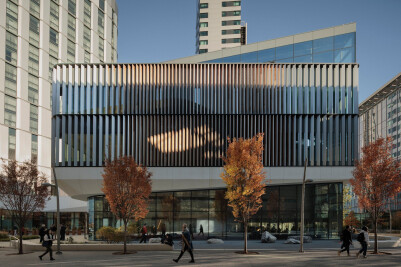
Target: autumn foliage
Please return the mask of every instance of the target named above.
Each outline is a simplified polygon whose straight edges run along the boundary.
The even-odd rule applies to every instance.
[[[126,245],[127,223],[132,219],[136,221],[145,218],[148,212],[148,207],[149,197],[151,193],[151,174],[146,167],[137,164],[133,158],[128,156],[123,156],[112,161],[107,160],[104,168],[103,179],[103,185],[102,189],[110,206],[110,208],[114,215],[124,223],[124,253],[127,253]]]
[[[22,239],[23,234],[22,230],[31,217],[33,212],[39,211],[43,209],[49,196],[49,193],[47,188],[40,185],[47,182],[47,178],[38,171],[37,165],[33,162],[26,161],[22,163],[20,163],[14,160],[9,160],[8,163],[3,163],[2,168],[2,172],[0,175],[0,201],[10,213],[19,229],[19,254],[23,254]]]
[[[228,201],[228,205],[232,208],[232,213],[236,220],[244,224],[244,253],[247,253],[247,226],[249,219],[262,207],[262,196],[265,192],[265,174],[263,171],[262,157],[263,147],[263,134],[259,134],[251,139],[236,138],[232,139],[228,139],[229,145],[225,157],[223,157],[224,165],[224,170],[221,177],[227,186],[227,191],[225,197]]]
[[[391,138],[379,138],[374,142],[362,148],[362,158],[356,162],[353,174],[354,178],[350,180],[354,192],[358,198],[359,206],[371,215],[373,222],[373,226],[375,234],[375,244],[374,253],[378,253],[377,242],[377,226],[378,220],[382,215],[386,208],[386,204],[390,198],[394,197],[401,189],[401,177],[400,164],[391,156],[392,142]]]
[[[344,219],[344,225],[348,225],[348,226],[356,228],[356,227],[360,227],[360,222],[356,217],[354,211],[351,211]]]

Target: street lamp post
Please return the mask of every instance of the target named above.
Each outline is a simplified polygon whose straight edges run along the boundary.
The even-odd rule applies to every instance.
[[[307,160],[308,160],[306,157],[304,165],[304,171],[302,187],[301,204],[301,223],[300,244],[300,248],[299,252],[304,252],[303,246],[304,240],[304,211],[305,193],[305,184],[313,182],[313,180],[309,179],[306,180],[306,176]]]
[[[46,187],[51,186],[49,187],[54,187],[56,191],[57,210],[57,232],[57,234],[56,232],[57,238],[57,249],[56,254],[62,254],[60,247],[60,213],[59,194],[59,190],[56,175],[54,171],[54,168],[52,168],[53,173],[55,180],[55,184],[45,183],[44,183],[40,186],[44,186]]]

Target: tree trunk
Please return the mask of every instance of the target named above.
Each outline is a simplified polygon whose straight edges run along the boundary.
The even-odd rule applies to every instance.
[[[247,254],[248,253],[247,248],[247,222],[245,219],[244,224],[244,254]]]
[[[374,233],[375,231],[374,236],[375,240],[374,247],[374,254],[378,254],[378,244],[377,229],[377,216],[375,216],[374,221]]]
[[[23,254],[23,245],[22,247],[23,243],[22,245],[23,236],[22,227],[19,227],[19,254]]]
[[[122,253],[126,254],[127,252],[127,244],[126,246],[127,240],[127,222],[124,222],[124,252]]]

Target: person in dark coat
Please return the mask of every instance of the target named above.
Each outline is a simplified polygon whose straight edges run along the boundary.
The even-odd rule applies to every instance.
[[[57,226],[54,224],[53,224],[50,229],[51,231],[51,238],[54,239],[56,238],[57,230]]]
[[[202,224],[200,224],[200,229],[199,230],[198,237],[201,233],[203,237],[204,235],[203,228]]]
[[[62,224],[60,228],[60,240],[65,240],[66,228],[66,226]]]
[[[191,261],[188,263],[194,263],[193,248],[193,246],[190,234],[187,228],[187,224],[183,224],[182,229],[182,248],[179,256],[177,259],[173,259],[174,262],[178,263],[178,262],[183,255],[185,251],[188,251],[191,257]]]
[[[44,224],[42,224],[39,230],[40,242],[41,244],[44,240],[44,237],[46,229]]]
[[[50,260],[52,261],[56,260],[53,258],[52,249],[52,243],[54,239],[50,238],[50,234],[52,234],[52,231],[46,230],[45,233],[44,238],[44,242],[43,240],[42,246],[46,248],[46,250],[42,255],[38,256],[40,260],[44,260],[42,258],[48,253],[50,253]]]
[[[345,229],[343,230],[342,235],[342,243],[341,248],[338,252],[338,255],[339,257],[341,253],[345,251],[347,251],[347,255],[350,256],[349,248],[352,243],[352,238],[351,234],[350,227],[347,225]]]

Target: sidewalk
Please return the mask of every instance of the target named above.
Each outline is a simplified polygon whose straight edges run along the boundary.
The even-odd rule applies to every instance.
[[[4,248],[0,250],[1,265],[9,267],[14,266],[41,266],[45,265],[58,266],[174,266],[217,266],[221,267],[230,266],[296,266],[306,266],[310,267],[315,266],[400,266],[401,254],[401,248],[393,248],[383,249],[384,251],[392,253],[392,255],[368,255],[367,259],[358,259],[354,256],[348,257],[344,255],[338,258],[337,253],[339,246],[338,242],[328,240],[305,244],[305,253],[298,253],[299,245],[290,245],[278,243],[272,244],[264,244],[254,241],[249,241],[249,249],[261,253],[257,255],[244,255],[233,253],[242,249],[243,242],[239,241],[227,241],[223,244],[211,245],[201,241],[194,242],[196,264],[188,264],[189,259],[189,255],[185,253],[179,264],[175,264],[172,259],[177,257],[179,253],[179,249],[176,243],[176,249],[173,251],[159,251],[155,252],[145,251],[140,251],[135,254],[127,255],[112,255],[112,252],[100,251],[67,251],[60,255],[54,255],[56,262],[50,262],[47,254],[43,262],[38,259],[39,252],[21,255],[6,255],[17,251]],[[354,248],[351,255],[355,255],[356,251]]]

